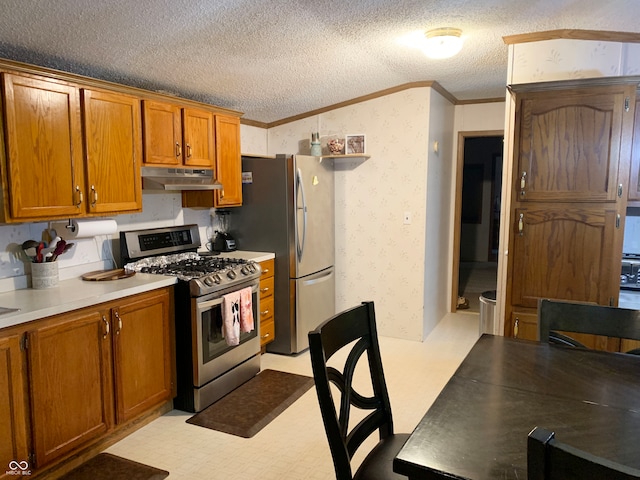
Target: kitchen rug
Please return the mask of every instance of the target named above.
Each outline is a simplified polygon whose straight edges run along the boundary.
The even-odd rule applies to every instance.
[[[252,437],[273,420],[314,385],[314,381],[311,377],[273,370],[266,369],[213,404],[187,420],[189,423],[246,438]]]
[[[166,478],[169,474],[169,472],[162,470],[111,454],[105,453],[101,453],[77,467],[62,477],[65,480],[160,480]]]

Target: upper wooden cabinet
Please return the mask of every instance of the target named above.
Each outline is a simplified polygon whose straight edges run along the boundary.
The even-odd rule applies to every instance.
[[[141,137],[139,99],[125,95],[81,88],[77,85],[40,77],[2,73],[5,127],[5,139],[3,178],[4,222],[27,221],[140,211],[142,206],[140,173]]]
[[[142,155],[142,139],[140,115],[140,101],[134,97],[118,93],[82,89],[83,130],[85,143],[86,172],[88,197],[87,206],[91,213],[106,213],[132,211],[142,211],[142,196],[140,170]]]
[[[79,215],[85,212],[83,202],[86,193],[83,163],[81,119],[79,90],[73,86],[52,81],[5,73],[2,74],[4,102],[6,155],[5,201],[8,199],[10,218],[20,220]]]
[[[518,94],[515,129],[516,133],[515,151],[518,156],[513,174],[518,201],[615,201],[618,191],[618,172],[621,150],[628,147],[629,123],[626,118],[635,98],[635,87],[631,85],[615,85],[606,87],[569,89],[555,95],[547,91]]]
[[[636,98],[635,116],[634,121],[631,163],[629,179],[628,194],[628,199],[631,201],[640,201],[640,96]]]
[[[223,186],[221,190],[207,191],[184,191],[182,195],[182,206],[192,208],[221,208],[242,206],[242,174],[240,142],[240,119],[236,117],[215,114],[216,167],[216,178]]]
[[[209,111],[193,108],[183,108],[178,105],[161,101],[143,100],[144,157],[144,164],[151,166],[186,166],[193,167],[214,168],[215,151],[213,113]]]
[[[216,146],[216,161],[217,179],[223,186],[223,188],[215,191],[215,207],[221,207],[240,206],[242,203],[242,183],[240,141],[240,122],[239,118],[226,116],[216,115],[215,120]]]

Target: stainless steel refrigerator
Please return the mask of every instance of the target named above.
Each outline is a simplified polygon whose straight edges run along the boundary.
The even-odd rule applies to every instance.
[[[275,253],[274,317],[275,325],[275,340],[267,345],[267,351],[292,355],[308,348],[308,332],[335,313],[334,232],[334,183],[333,160],[303,155],[278,155],[274,158],[242,157],[243,185],[243,206],[231,211],[229,223],[239,249],[253,251],[267,251]]]

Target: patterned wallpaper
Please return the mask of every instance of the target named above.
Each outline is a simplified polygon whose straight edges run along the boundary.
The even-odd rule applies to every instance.
[[[365,152],[372,157],[367,160],[340,160],[336,166],[336,309],[340,311],[367,299],[376,302],[378,329],[383,335],[422,341],[424,334],[424,318],[436,316],[426,313],[424,295],[428,152],[430,95],[440,96],[427,88],[416,88],[335,110],[270,129],[268,139],[269,153],[308,153],[310,134],[319,130],[321,137],[349,134],[365,134]],[[411,225],[403,224],[403,212],[411,212]],[[449,180],[445,177],[434,180],[449,185]],[[451,152],[441,151],[442,158],[450,158]],[[448,228],[441,229],[448,240]],[[447,204],[441,206],[448,216]],[[445,146],[450,145],[450,141],[440,141]]]

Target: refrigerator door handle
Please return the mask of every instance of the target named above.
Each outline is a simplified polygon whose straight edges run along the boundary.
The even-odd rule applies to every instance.
[[[298,261],[301,261],[304,249],[306,233],[307,225],[307,208],[304,187],[301,170],[298,167],[296,178],[297,180],[296,185],[301,195],[301,201],[302,205],[297,207],[298,210],[302,210],[303,214],[302,231],[302,236],[298,235],[297,242],[297,247]]]
[[[314,276],[313,278],[303,281],[304,286],[305,285],[311,285],[315,284],[320,283],[329,279],[333,274],[333,268],[330,268],[328,271],[320,276]]]

